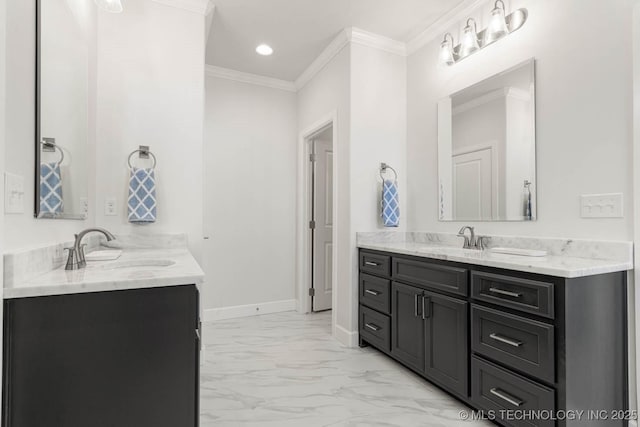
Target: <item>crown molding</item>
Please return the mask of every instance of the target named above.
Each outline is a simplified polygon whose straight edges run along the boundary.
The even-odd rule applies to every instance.
[[[176,8],[199,14],[203,15],[207,15],[212,12],[215,6],[212,0],[151,0],[157,3]]]
[[[205,65],[206,75],[235,81],[277,89],[292,92],[296,92],[296,87],[294,82],[290,81],[273,78],[255,74],[243,72],[217,66],[209,65]]]
[[[358,44],[377,49],[405,57],[407,54],[406,44],[402,42],[386,37],[357,28],[351,28],[347,30],[349,33],[349,38],[352,43]]]
[[[437,38],[441,37],[457,22],[467,17],[481,5],[488,2],[488,0],[464,0],[459,4],[441,17],[416,36],[407,42],[406,47],[408,56],[413,54],[425,45]]]
[[[343,29],[320,54],[300,75],[295,81],[295,86],[297,90],[301,89],[337,55],[350,41],[350,29]]]

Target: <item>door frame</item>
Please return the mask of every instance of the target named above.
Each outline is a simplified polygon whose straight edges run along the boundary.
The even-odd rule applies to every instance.
[[[296,310],[300,313],[308,313],[312,312],[311,298],[308,291],[312,283],[312,273],[311,262],[312,246],[311,231],[308,226],[312,216],[311,205],[312,198],[311,179],[311,170],[309,158],[312,149],[310,141],[313,136],[332,125],[333,173],[333,224],[332,237],[334,244],[334,249],[332,253],[332,281],[333,285],[332,294],[332,325],[335,325],[336,313],[337,258],[338,252],[337,247],[338,225],[337,221],[338,203],[337,193],[338,159],[337,145],[338,135],[337,110],[333,110],[319,119],[300,133],[298,143],[297,204],[296,281],[297,285],[296,294]]]

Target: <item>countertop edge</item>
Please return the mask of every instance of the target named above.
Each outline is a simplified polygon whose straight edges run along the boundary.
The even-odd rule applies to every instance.
[[[394,244],[376,244],[358,243],[357,247],[361,249],[366,249],[432,259],[448,261],[474,265],[490,267],[522,272],[532,273],[565,278],[569,279],[632,270],[633,266],[633,262],[619,262],[608,260],[602,260],[594,259],[593,261],[602,264],[591,267],[570,269],[565,268],[542,266],[544,265],[517,264],[511,263],[507,260],[493,260],[483,259],[481,260],[472,258],[446,254],[438,254],[393,247],[389,246]]]

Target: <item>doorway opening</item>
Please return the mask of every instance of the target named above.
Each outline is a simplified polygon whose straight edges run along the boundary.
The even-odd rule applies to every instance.
[[[334,169],[333,144],[333,124],[329,124],[308,138],[309,149],[310,153],[309,157],[310,207],[309,229],[310,233],[310,279],[309,295],[311,299],[311,311],[318,312],[332,309],[333,289],[333,196]]]

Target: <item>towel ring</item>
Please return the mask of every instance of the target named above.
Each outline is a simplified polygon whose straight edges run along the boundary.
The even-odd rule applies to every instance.
[[[139,153],[143,154],[147,154],[152,157],[153,163],[152,168],[155,169],[157,162],[155,155],[150,151],[147,151],[140,149],[136,150],[134,150],[128,157],[127,163],[128,163],[129,168],[133,168],[132,163],[131,165],[131,160],[134,154]]]
[[[397,181],[398,175],[397,177],[397,173],[394,168],[385,163],[381,163],[380,167],[380,171],[379,173],[382,180],[384,183],[384,178],[383,174],[385,173],[387,169],[390,169],[394,174],[394,181]]]
[[[57,163],[57,165],[61,165],[63,163],[64,159],[64,151],[59,146],[54,143],[56,142],[47,141],[45,137],[45,140],[41,141],[41,145],[43,146],[43,151],[48,152],[53,152],[57,150],[60,154],[60,159]]]

